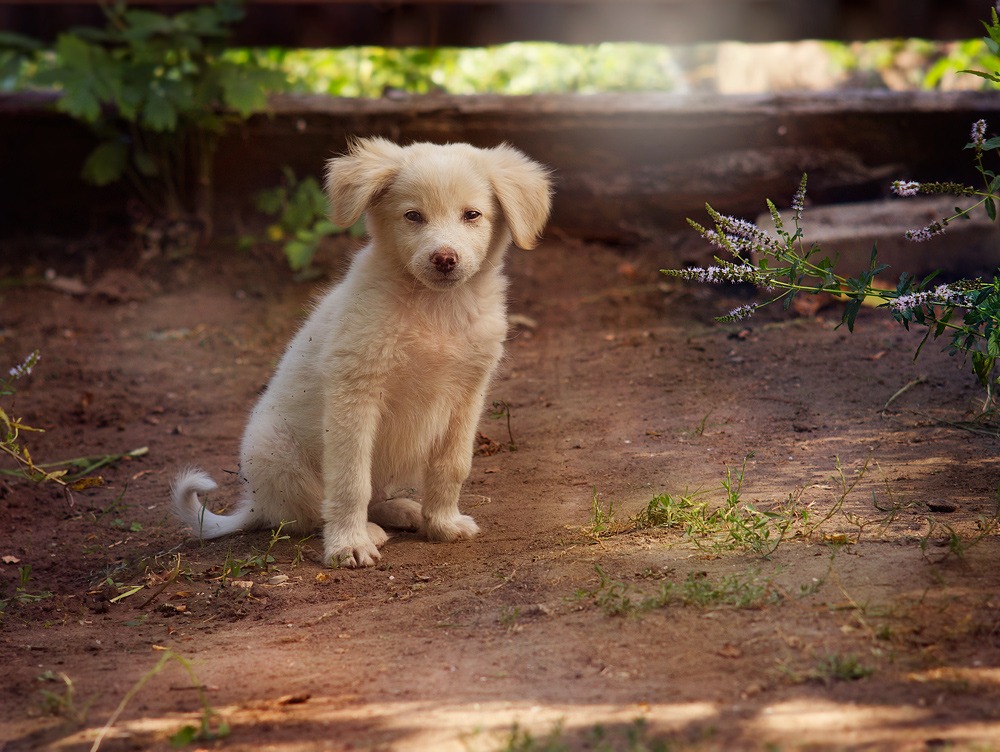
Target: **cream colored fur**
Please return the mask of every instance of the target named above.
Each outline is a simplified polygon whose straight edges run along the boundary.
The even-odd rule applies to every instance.
[[[237,509],[231,516],[208,512],[197,497],[216,486],[202,470],[182,470],[171,487],[175,512],[205,538],[292,521],[300,532],[322,528],[325,562],[343,566],[372,566],[387,536],[380,525],[421,530],[431,541],[451,541],[478,533],[474,519],[458,511],[460,488],[470,471],[474,437],[490,381],[501,358],[506,330],[504,254],[512,239],[521,248],[533,248],[549,214],[550,189],[547,171],[510,146],[481,150],[465,144],[439,145],[420,143],[402,147],[379,138],[356,141],[346,155],[329,161],[327,179],[333,222],[348,227],[364,213],[371,243],[359,251],[342,281],[326,293],[286,351],[268,387],[253,410],[243,437],[240,470],[246,489]],[[420,489],[423,501],[388,496],[402,487]]]

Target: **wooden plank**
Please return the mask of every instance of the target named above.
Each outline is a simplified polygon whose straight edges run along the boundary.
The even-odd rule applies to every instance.
[[[457,0],[389,2],[360,2],[356,0],[250,0],[245,21],[239,27],[232,44],[245,46],[334,47],[358,45],[397,46],[481,46],[524,40],[587,44],[608,41],[630,41],[681,44],[722,40],[759,42],[815,38],[848,40],[911,36],[941,39],[978,37],[989,8],[982,0],[924,0],[919,3],[884,0],[875,3],[856,0],[567,0]],[[0,0],[0,29],[52,39],[59,32],[76,25],[101,25],[104,20],[95,0]],[[180,10],[200,0],[181,0],[168,5],[139,0],[145,6],[163,11]]]
[[[885,197],[892,179],[974,179],[968,153],[963,151],[971,123],[983,116],[991,124],[990,135],[1000,133],[1000,94],[965,92],[940,93],[844,92],[788,96],[698,97],[639,95],[484,97],[425,96],[371,101],[320,97],[276,97],[272,114],[257,116],[224,138],[217,159],[218,227],[252,222],[251,195],[279,182],[284,164],[303,174],[321,174],[325,160],[344,149],[349,136],[380,135],[396,140],[467,141],[484,147],[507,141],[554,168],[557,184],[552,231],[631,244],[684,226],[687,217],[704,219],[705,201],[728,213],[754,218],[768,196],[780,205],[789,201],[803,172],[810,173],[810,196],[822,203]],[[114,189],[95,189],[78,180],[79,167],[94,141],[85,128],[43,106],[52,96],[0,96],[0,160],[5,176],[0,183],[0,235],[39,229],[62,232],[86,227],[121,206]]]

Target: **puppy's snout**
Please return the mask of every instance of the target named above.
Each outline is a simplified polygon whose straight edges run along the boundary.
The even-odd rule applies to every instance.
[[[449,248],[444,248],[436,251],[432,254],[430,260],[432,265],[441,273],[446,275],[453,271],[458,264],[458,257],[456,252]]]

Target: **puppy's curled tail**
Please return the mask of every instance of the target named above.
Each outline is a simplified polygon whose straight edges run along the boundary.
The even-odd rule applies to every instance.
[[[203,539],[212,539],[245,529],[249,520],[251,510],[248,505],[242,503],[235,513],[228,515],[219,515],[208,510],[198,497],[198,493],[206,493],[219,487],[208,474],[198,469],[189,467],[181,471],[170,486],[174,513],[179,519],[190,527]]]

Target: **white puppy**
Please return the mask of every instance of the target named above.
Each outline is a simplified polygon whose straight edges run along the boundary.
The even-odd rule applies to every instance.
[[[191,468],[180,473],[171,487],[175,513],[205,539],[286,522],[301,532],[322,527],[325,563],[350,567],[374,565],[387,536],[379,525],[421,530],[430,540],[449,541],[474,536],[479,530],[472,518],[458,512],[459,491],[471,468],[474,437],[489,384],[502,355],[506,329],[504,254],[511,240],[525,250],[534,246],[551,210],[548,171],[507,145],[483,150],[464,144],[438,145],[419,143],[405,147],[377,138],[356,141],[345,156],[329,160],[327,182],[334,223],[350,227],[364,212],[371,243],[357,253],[344,279],[323,297],[287,349],[269,385],[252,412],[242,440],[240,471],[246,489],[234,514],[220,516],[205,509],[197,496],[217,487],[206,473]],[[422,502],[388,496],[402,487],[422,490]]]

